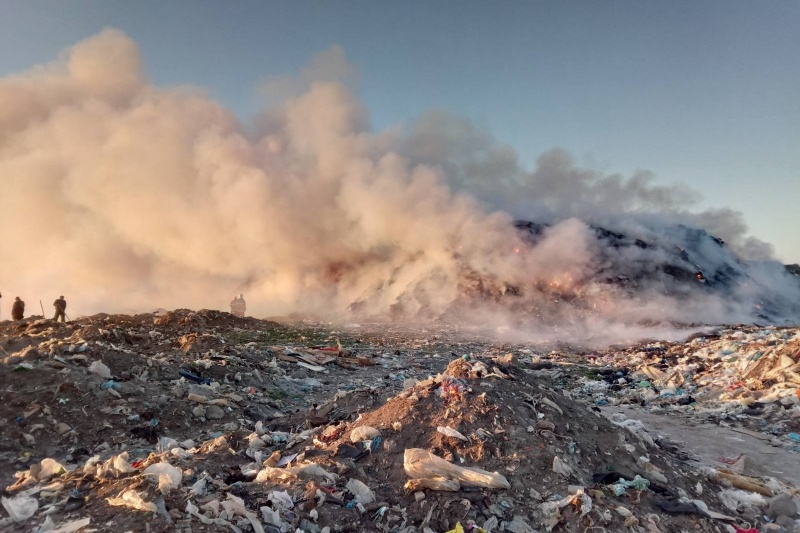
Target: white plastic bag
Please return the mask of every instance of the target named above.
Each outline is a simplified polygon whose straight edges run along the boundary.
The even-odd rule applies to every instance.
[[[110,505],[115,506],[127,507],[138,510],[153,512],[153,513],[157,512],[157,508],[155,504],[151,502],[145,502],[137,491],[133,490],[127,490],[119,496],[115,498],[108,498],[107,501]]]
[[[90,524],[91,519],[89,517],[82,519],[75,520],[62,524],[59,526],[55,526],[50,516],[48,516],[43,524],[38,528],[37,533],[73,533]]]
[[[255,533],[265,533],[263,527],[258,519],[256,514],[246,509],[243,500],[231,494],[227,494],[227,499],[221,502],[222,505],[231,519],[237,515],[244,517],[249,521]]]
[[[143,473],[146,476],[157,476],[159,488],[162,494],[166,494],[170,490],[180,486],[182,479],[182,471],[166,462],[162,462],[148,466]]]
[[[111,369],[99,360],[93,362],[89,367],[89,372],[94,374],[104,379],[111,379],[112,377],[110,370]]]
[[[380,431],[373,427],[367,426],[363,426],[355,428],[351,431],[350,438],[351,442],[357,442],[371,440],[381,436]]]
[[[574,472],[572,468],[568,464],[563,461],[557,456],[555,456],[553,462],[552,470],[556,473],[565,477],[570,477]]]
[[[424,449],[412,448],[404,451],[404,470],[410,479],[431,479],[442,478],[456,480],[463,486],[480,487],[499,489],[510,489],[510,484],[504,476],[477,468],[460,467],[449,462]]]
[[[351,478],[346,485],[346,489],[353,493],[357,502],[363,505],[367,505],[376,501],[375,493],[365,484],[357,479]]]
[[[63,465],[53,459],[47,458],[40,462],[41,469],[38,475],[36,476],[37,480],[42,481],[48,480],[53,477],[63,474],[67,471]]]
[[[438,426],[436,431],[450,437],[456,438],[463,441],[469,441],[464,435],[452,428],[443,426]]]
[[[8,513],[13,522],[22,522],[33,516],[38,511],[38,500],[24,494],[20,494],[12,498],[2,497],[2,505]]]

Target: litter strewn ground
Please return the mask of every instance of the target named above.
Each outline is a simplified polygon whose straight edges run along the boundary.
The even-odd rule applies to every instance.
[[[505,344],[445,329],[408,331],[382,324],[333,328],[318,324],[269,322],[212,311],[180,311],[132,316],[96,315],[65,324],[40,319],[1,323],[0,412],[6,421],[0,451],[4,514],[0,528],[9,531],[136,531],[375,532],[529,531],[685,531],[788,530],[797,513],[796,478],[790,469],[763,468],[758,455],[779,448],[783,457],[800,457],[793,436],[798,430],[798,330],[744,327],[709,333],[681,343],[649,343],[601,352],[542,352],[533,346]],[[755,442],[744,453],[698,460],[676,435],[659,433],[654,420],[681,427],[694,423],[746,431]]]

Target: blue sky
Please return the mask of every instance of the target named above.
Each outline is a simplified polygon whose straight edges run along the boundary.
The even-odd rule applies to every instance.
[[[430,108],[446,109],[488,127],[498,139],[513,146],[528,166],[549,147],[564,147],[585,163],[607,172],[631,173],[640,167],[654,171],[662,183],[684,182],[703,193],[703,207],[730,207],[744,212],[753,234],[775,245],[780,259],[799,263],[800,189],[800,2],[681,1],[491,2],[454,1],[418,2],[114,1],[76,1],[0,0],[0,76],[52,60],[60,50],[110,25],[124,31],[139,44],[149,76],[156,84],[196,84],[245,118],[258,107],[257,84],[266,77],[296,73],[318,52],[340,44],[360,74],[359,91],[376,128],[406,122]]]

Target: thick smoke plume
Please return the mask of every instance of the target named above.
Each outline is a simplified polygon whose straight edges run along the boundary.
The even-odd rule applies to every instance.
[[[347,313],[370,316],[507,318],[524,316],[545,324],[575,323],[591,330],[597,322],[674,321],[755,321],[766,292],[800,295],[793,283],[769,258],[769,247],[748,237],[737,212],[687,212],[697,195],[685,188],[654,186],[647,171],[627,178],[580,168],[560,149],[543,154],[532,172],[521,167],[514,152],[464,120],[433,111],[405,128],[371,132],[367,112],[346,86],[355,74],[338,48],[325,53],[298,77],[268,81],[264,90],[271,105],[245,128],[229,111],[196,89],[155,87],[144,78],[136,44],[119,31],[107,30],[67,50],[60,61],[0,80],[0,278],[3,291],[33,302],[66,294],[74,312],[150,311],[158,307],[224,308],[234,293],[246,292],[249,311],[259,316],[297,311],[342,318]],[[676,275],[640,276],[673,260],[675,245],[693,254],[682,262],[707,272],[727,272],[725,293],[675,281]],[[775,319],[797,319],[789,304],[770,302]],[[514,227],[515,217],[542,223],[527,233]],[[598,227],[622,236],[623,244],[598,237]],[[607,279],[628,269],[635,286]],[[695,227],[704,227],[729,243],[720,247]],[[629,245],[639,238],[648,246]]]

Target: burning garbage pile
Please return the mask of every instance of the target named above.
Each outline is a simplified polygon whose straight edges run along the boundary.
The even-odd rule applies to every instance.
[[[705,470],[692,465],[675,445],[634,419],[604,416],[597,397],[574,385],[582,379],[567,359],[585,357],[575,353],[561,359],[524,346],[458,339],[446,332],[396,332],[386,327],[355,327],[335,333],[320,326],[278,324],[211,311],[179,311],[156,315],[100,315],[65,324],[40,319],[1,324],[4,362],[0,369],[4,384],[0,408],[7,425],[0,448],[4,531],[156,531],[202,527],[211,531],[297,532],[374,531],[407,533],[577,531],[600,527],[608,531],[730,531],[768,522],[792,520],[793,487],[777,479],[754,476],[738,463]],[[757,330],[744,328],[687,342],[684,349],[719,350],[715,342],[761,343],[780,360],[792,341],[786,330]],[[655,357],[655,343],[641,350],[643,363]],[[663,345],[677,353],[679,343]]]
[[[462,284],[463,293],[472,299],[487,299],[504,302],[516,311],[526,311],[546,315],[545,308],[552,314],[560,317],[570,308],[588,315],[598,311],[598,293],[633,300],[655,295],[689,303],[698,299],[708,301],[712,299],[738,298],[751,304],[736,318],[773,323],[796,323],[800,314],[800,306],[793,296],[800,291],[795,265],[783,266],[776,262],[754,262],[743,260],[731,251],[722,240],[699,228],[677,224],[659,233],[649,232],[641,226],[632,236],[598,226],[588,224],[590,247],[593,251],[592,259],[578,275],[566,273],[561,278],[537,283],[528,287],[506,282],[493,276],[482,276],[477,272],[466,270]],[[517,254],[528,248],[535,251],[553,229],[549,224],[519,220],[513,223],[526,245],[514,249]],[[711,319],[695,316],[682,322],[715,322]],[[544,294],[556,299],[557,306],[549,306]],[[787,293],[773,284],[780,279]],[[672,321],[679,324],[682,318],[675,316]]]

